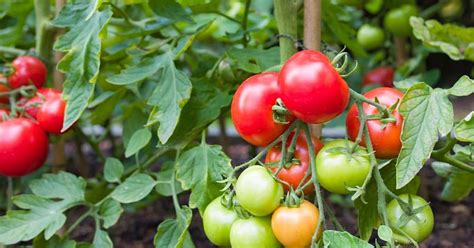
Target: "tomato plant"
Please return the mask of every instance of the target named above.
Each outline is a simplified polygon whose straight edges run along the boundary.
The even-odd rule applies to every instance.
[[[286,247],[306,247],[310,246],[313,234],[316,230],[318,223],[319,215],[319,211],[312,203],[305,201],[296,207],[291,207],[281,206],[272,214],[272,230],[278,240]]]
[[[44,84],[46,80],[47,73],[47,69],[43,62],[36,57],[28,56],[20,56],[14,59],[12,63],[13,72],[8,78],[9,85],[13,88],[18,88],[30,84],[34,84],[37,88],[41,88]]]
[[[386,87],[393,87],[394,76],[394,72],[395,73],[393,68],[389,66],[382,66],[373,69],[369,71],[365,74],[363,78],[362,85],[365,86],[376,84],[379,84]]]
[[[27,114],[35,119],[37,118],[37,115],[39,110],[43,104],[45,102],[49,100],[50,99],[60,97],[61,92],[59,90],[48,88],[42,88],[37,91],[36,95],[31,98],[23,98],[20,102],[21,106],[24,106]]]
[[[232,210],[234,209],[229,209],[222,205],[222,196],[215,199],[207,206],[203,216],[203,224],[204,230],[208,239],[214,244],[218,246],[230,246],[230,232],[232,224],[238,219],[237,214]]]
[[[277,177],[283,181],[287,182],[294,190],[303,182],[303,184],[311,180],[311,176],[309,176],[303,181],[307,172],[309,169],[309,154],[306,139],[301,132],[296,139],[296,141],[293,154],[286,158],[287,162],[284,163],[284,167],[278,172]],[[282,156],[281,145],[271,148],[266,155],[265,160],[265,164],[275,164],[269,168],[276,174],[280,166],[274,163],[281,161]],[[314,153],[317,154],[324,144],[320,140],[313,136],[312,137],[311,142],[313,143],[314,149]],[[311,185],[303,190],[305,194],[309,194],[314,191],[314,187]],[[288,137],[286,143],[288,147],[291,145],[291,141],[295,133],[291,133]],[[283,184],[285,191],[289,191],[289,185]]]
[[[235,221],[231,228],[230,235],[231,247],[239,248],[252,247],[267,247],[272,248],[281,247],[278,241],[275,237],[272,231],[271,223],[271,219],[268,217],[251,217],[247,219],[240,219]]]
[[[64,120],[65,109],[66,107],[66,102],[62,99],[60,95],[55,97],[51,97],[44,102],[38,110],[36,120],[37,118],[38,123],[43,129],[49,133],[56,134],[61,134]]]
[[[418,13],[416,6],[407,4],[390,10],[384,17],[384,25],[387,30],[397,36],[408,36],[412,33],[412,29],[410,25],[409,20],[411,16],[416,16]]]
[[[0,122],[0,136],[2,137],[0,140],[0,174],[6,176],[24,176],[38,169],[44,162],[48,153],[48,138],[40,126],[30,120],[22,118],[15,118],[13,119]]]
[[[434,224],[434,220],[433,213],[429,204],[422,198],[418,196],[405,194],[399,196],[401,201],[407,205],[403,208],[398,201],[394,199],[387,206],[388,219],[390,224],[404,232],[411,238],[418,242],[420,242],[427,238],[432,232]],[[400,238],[400,242],[404,243],[408,243],[406,239]],[[409,208],[406,213],[406,209]]]
[[[9,91],[9,88],[7,86],[0,83],[0,94],[3,93],[5,93]],[[8,96],[3,96],[1,97],[0,98],[0,103],[6,104],[9,103],[9,99]]]
[[[378,48],[382,46],[385,40],[385,36],[383,30],[379,27],[366,24],[364,24],[364,25],[360,27],[357,33],[357,40],[364,48],[369,50]]]
[[[281,90],[281,99],[290,112],[298,118],[307,123],[323,123],[335,118],[344,111],[349,101],[349,90],[347,85],[325,55],[319,52],[309,50],[305,50],[297,53],[288,60],[281,69],[278,84]]]
[[[403,97],[403,93],[393,88],[382,87],[374,89],[364,94],[364,96],[370,99],[376,100],[381,104],[387,107],[394,107],[394,110],[391,114],[394,121],[372,120],[367,121],[367,127],[371,141],[376,157],[381,158],[396,158],[400,152],[402,146],[401,139],[401,135],[403,122],[403,118],[398,110],[398,105]],[[349,138],[354,141],[357,137],[359,132],[360,122],[358,118],[358,114],[357,105],[352,105],[347,116],[346,122]],[[363,108],[366,115],[374,115],[380,113],[377,108],[371,105],[365,104],[364,103]],[[365,145],[364,139],[360,144]]]
[[[355,144],[351,142],[342,140],[335,140],[325,144],[318,154],[316,160],[316,173],[322,186],[327,190],[331,192],[342,194],[350,193],[349,188],[350,187],[362,186],[366,177],[370,172],[370,164],[367,152],[363,147],[356,147],[354,151],[352,151]]]

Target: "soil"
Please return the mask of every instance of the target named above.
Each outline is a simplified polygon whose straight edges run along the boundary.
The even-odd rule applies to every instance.
[[[423,248],[470,248],[474,247],[474,216],[472,212],[474,205],[474,193],[461,202],[455,203],[444,202],[439,199],[439,193],[442,189],[443,183],[442,179],[434,174],[430,166],[425,166],[421,174],[423,183],[420,194],[431,203],[436,222],[433,233],[427,240],[419,245]],[[124,213],[117,224],[110,228],[109,232],[115,247],[140,248],[153,247],[153,240],[158,224],[167,218],[174,218],[174,210],[170,199],[166,198],[153,200],[153,203],[141,209],[130,209]],[[357,228],[354,210],[344,203],[349,201],[345,198],[330,196],[327,193],[326,198],[342,225],[350,232],[356,234]],[[203,232],[200,214],[195,210],[193,214],[193,219],[189,230],[196,246],[200,248],[214,247],[206,238]],[[92,220],[86,220],[72,233],[71,238],[80,241],[91,241],[94,233],[94,224]],[[248,146],[235,144],[228,149],[235,162],[238,163],[246,160],[247,156],[242,154],[252,153]],[[187,195],[182,195],[179,201],[183,204],[187,203]],[[78,216],[83,210],[70,213]]]

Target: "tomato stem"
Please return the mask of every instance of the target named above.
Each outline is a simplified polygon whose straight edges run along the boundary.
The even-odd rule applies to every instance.
[[[18,56],[22,55],[27,54],[27,51],[25,50],[15,48],[11,47],[0,46],[0,54],[10,54]]]
[[[13,189],[13,179],[12,177],[8,177],[7,179],[7,183],[8,183],[6,192],[7,202],[7,211],[11,210],[12,209],[12,205]]]
[[[367,103],[375,107],[381,112],[383,113],[383,117],[390,119],[395,120],[395,119],[386,106],[383,105],[377,102],[367,98],[361,94],[349,88],[351,97],[355,100]]]
[[[35,0],[35,5],[34,3],[35,8],[36,24],[36,51],[39,56],[49,61],[51,55],[53,42],[50,40],[53,36],[51,30],[52,32],[52,26],[50,23],[50,6],[49,1],[39,0]]]
[[[297,9],[298,5],[297,5],[296,1],[280,0],[274,0],[274,8],[275,16],[278,26],[279,34],[294,37],[298,36],[297,29],[298,31]],[[292,40],[287,39],[279,39],[280,47],[280,62],[283,63],[297,51],[297,50]]]
[[[247,47],[248,40],[249,36],[248,37],[247,31],[248,17],[251,1],[252,0],[246,0],[244,13],[242,21],[242,28],[243,32],[242,43],[244,47]]]

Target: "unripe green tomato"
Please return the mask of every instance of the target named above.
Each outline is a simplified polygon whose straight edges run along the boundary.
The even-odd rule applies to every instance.
[[[235,221],[231,228],[230,235],[231,248],[273,248],[282,247],[274,235],[272,230],[270,217],[251,217],[247,219],[239,219]]]
[[[322,187],[330,192],[340,194],[348,194],[351,192],[346,188],[351,187],[362,186],[370,170],[370,163],[368,153],[364,147],[358,146],[352,154],[349,151],[353,146],[355,142],[343,140],[334,140],[325,144],[316,157],[316,173]]]
[[[237,181],[235,187],[236,197],[241,206],[250,213],[256,216],[266,216],[272,213],[277,208],[280,206],[280,201],[283,196],[283,186],[275,180],[270,174],[269,170],[268,170],[262,166],[251,166],[242,172]]]
[[[384,42],[385,38],[383,30],[379,27],[370,25],[369,24],[365,24],[360,27],[360,28],[357,33],[357,40],[361,45],[364,49],[370,50],[378,48],[382,46]]]
[[[409,22],[410,16],[416,16],[418,13],[416,6],[406,4],[391,10],[385,15],[384,20],[384,25],[387,30],[397,36],[403,37],[410,36],[412,32],[412,28]]]
[[[428,203],[422,198],[416,195],[411,195],[412,201],[413,209],[423,207],[422,211],[416,214],[417,219],[411,219],[404,225],[400,227],[399,222],[402,218],[401,218],[404,213],[400,205],[397,200],[393,199],[387,206],[387,215],[390,226],[399,228],[413,239],[418,242],[425,240],[432,232],[434,224],[434,218],[432,210]],[[406,244],[409,242],[401,233],[397,233],[394,229],[394,238],[400,243]],[[409,203],[409,194],[404,194],[399,196],[403,202]]]
[[[218,197],[211,202],[206,208],[203,215],[203,224],[205,233],[207,237],[214,245],[221,246],[230,246],[230,230],[232,225],[238,218],[236,213],[231,209],[229,209],[222,205],[221,202],[222,197]]]

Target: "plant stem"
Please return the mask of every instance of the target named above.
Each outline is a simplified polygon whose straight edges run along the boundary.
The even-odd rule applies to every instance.
[[[393,118],[392,114],[389,112],[387,107],[381,104],[367,98],[361,94],[349,88],[350,93],[351,97],[358,101],[367,103],[374,106],[375,107],[386,116],[389,118]]]
[[[93,208],[90,208],[89,210],[84,213],[77,219],[76,220],[67,230],[65,234],[65,236],[69,236],[72,231],[89,216],[92,214],[93,210]]]
[[[13,204],[12,205],[13,189],[13,179],[12,177],[8,177],[7,180],[7,188],[6,192],[7,202],[7,211],[12,210]]]
[[[243,35],[242,42],[244,47],[247,47],[248,41],[247,28],[249,11],[251,2],[251,0],[246,0],[244,13],[242,21],[242,25]]]
[[[176,170],[174,170],[173,173],[173,175],[171,179],[170,186],[172,193],[173,204],[175,209],[176,215],[177,217],[181,209],[177,196],[175,185],[176,175]],[[178,150],[176,154],[175,161],[176,164],[177,162],[180,154],[180,150]]]
[[[74,130],[78,135],[78,136],[89,144],[94,151],[98,157],[100,162],[105,162],[105,157],[101,150],[100,149],[99,144],[95,142],[88,136],[84,133],[80,127],[75,127]]]
[[[408,56],[406,46],[406,38],[404,37],[394,37],[394,40],[396,52],[396,62],[397,66],[399,66],[403,65],[408,58]]]
[[[49,61],[51,54],[53,42],[49,38],[54,37],[50,29],[50,5],[49,1],[39,0],[35,0],[34,3],[35,8],[36,24],[36,51],[39,56]]]
[[[297,31],[297,5],[295,1],[291,0],[274,0],[274,5],[275,17],[277,22],[279,33],[280,35],[284,35],[292,37],[296,39],[298,34]],[[290,39],[280,39],[280,62],[283,63],[297,51],[294,42]]]
[[[461,161],[448,154],[444,154],[432,153],[431,157],[439,161],[443,162],[448,163],[453,166],[458,168],[459,169],[472,173],[474,173],[474,167],[469,165],[468,164]]]
[[[28,52],[25,50],[19,49],[11,47],[0,46],[0,54],[4,54],[2,53],[8,54],[17,55],[17,56],[26,54]]]

